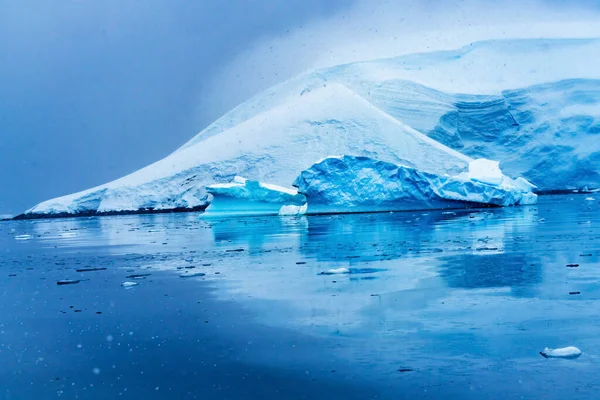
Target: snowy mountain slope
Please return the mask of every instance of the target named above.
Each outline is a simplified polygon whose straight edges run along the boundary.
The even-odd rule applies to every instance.
[[[391,116],[442,143],[474,158],[483,157],[500,160],[505,170],[512,175],[523,175],[545,190],[595,187],[600,185],[600,141],[596,135],[600,122],[600,70],[596,67],[600,61],[600,39],[528,39],[478,42],[457,50],[416,54],[387,59],[347,64],[305,74],[268,90],[231,111],[187,143],[183,148],[240,123],[254,112],[262,112],[280,101],[286,101],[293,91],[300,92],[323,82],[339,82]]]
[[[278,85],[246,101],[216,121],[166,158],[123,178],[86,191],[41,203],[27,212],[44,214],[67,212],[186,208],[204,206],[208,201],[204,188],[207,184],[230,181],[235,175],[288,187],[300,172],[324,157],[345,154],[370,157],[435,173],[454,173],[463,169],[472,156],[499,160],[503,169],[511,176],[522,175],[544,190],[600,186],[600,138],[599,132],[600,110],[600,39],[529,40],[480,41],[457,50],[416,54],[387,59],[359,62],[306,73]]]
[[[272,108],[218,134],[186,147],[157,162],[130,175],[102,186],[72,195],[47,201],[31,209],[28,213],[72,213],[94,210],[101,212],[129,210],[197,207],[207,203],[204,187],[213,182],[228,182],[236,175],[288,187],[300,172],[318,160],[331,154],[362,154],[386,161],[399,163],[432,172],[459,172],[465,169],[470,158],[450,149],[396,120],[342,85],[331,83],[324,83],[298,95],[293,100]]]
[[[298,93],[327,81],[335,81],[343,84],[394,116],[391,111],[399,96],[409,99],[416,95],[409,110],[417,113],[414,119],[402,121],[420,131],[426,131],[434,127],[440,115],[418,112],[426,98],[440,96],[440,100],[434,100],[435,105],[441,103],[446,107],[452,107],[454,93],[476,95],[498,95],[505,90],[522,88],[545,83],[575,78],[600,79],[600,71],[595,67],[600,61],[600,39],[515,39],[477,42],[456,50],[412,54],[394,58],[351,63],[306,73],[275,86],[246,101],[220,118],[185,144],[183,148],[237,125],[252,116],[263,112],[277,104],[281,104]],[[370,96],[382,87],[381,96]],[[403,88],[404,83],[421,89]]]

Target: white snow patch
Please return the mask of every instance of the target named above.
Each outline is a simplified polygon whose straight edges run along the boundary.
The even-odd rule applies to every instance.
[[[469,162],[467,177],[472,180],[475,180],[497,186],[501,185],[503,180],[504,176],[499,166],[499,162],[480,158]]]
[[[126,288],[130,288],[138,285],[138,283],[129,281],[126,281],[121,284],[122,287]]]

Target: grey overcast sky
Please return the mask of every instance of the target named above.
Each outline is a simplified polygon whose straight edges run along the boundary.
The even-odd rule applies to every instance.
[[[459,46],[475,40],[500,37],[533,36],[600,36],[599,1],[540,0],[536,1],[448,0],[62,0],[0,0],[0,183],[0,214],[17,214],[43,200],[95,186],[124,175],[166,156],[219,116],[253,94],[306,69],[353,60],[395,55],[406,52]]]

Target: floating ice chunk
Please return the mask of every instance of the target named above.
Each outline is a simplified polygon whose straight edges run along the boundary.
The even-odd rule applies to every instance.
[[[589,201],[595,201],[595,198],[591,197],[588,197],[584,200]]]
[[[138,283],[136,282],[126,281],[121,284],[122,287],[126,288],[130,288],[138,285]]]
[[[555,349],[550,349],[546,347],[540,354],[546,358],[560,358],[573,359],[578,358],[582,354],[581,350],[576,347],[571,346],[563,348]]]
[[[306,197],[293,189],[246,179],[241,177],[235,177],[232,182],[207,186],[206,190],[213,196],[213,200],[202,216],[206,217],[227,215],[231,216],[266,215],[279,215],[283,211],[292,214],[283,215],[296,215],[306,208]]]
[[[29,234],[23,234],[21,235],[17,235],[13,237],[15,238],[13,239],[22,241],[29,240],[33,239],[33,236]]]
[[[191,273],[184,273],[179,275],[179,277],[184,278],[198,277],[202,277],[206,275],[205,273],[199,272],[195,272]]]
[[[60,234],[61,239],[62,238],[67,238],[76,237],[77,235],[77,233],[75,232],[64,232]]]
[[[301,206],[291,205],[285,205],[280,208],[279,213],[280,216],[296,216],[303,215],[305,214],[307,210],[308,204],[305,204]]]
[[[81,282],[81,280],[73,280],[67,279],[65,280],[61,280],[57,281],[57,285],[68,285],[77,284]]]
[[[349,274],[350,272],[351,271],[347,268],[341,267],[342,268],[332,269],[331,269],[321,272],[320,275],[328,275],[345,274]]]

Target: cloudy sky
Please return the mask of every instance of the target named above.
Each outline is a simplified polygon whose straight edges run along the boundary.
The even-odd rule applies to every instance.
[[[305,70],[355,60],[398,55],[402,53],[459,47],[475,40],[516,37],[600,37],[600,1],[526,0],[515,1],[469,0],[65,0],[0,0],[0,183],[0,213],[17,214],[43,200],[94,186],[125,175],[167,155],[225,112],[260,91]]]

